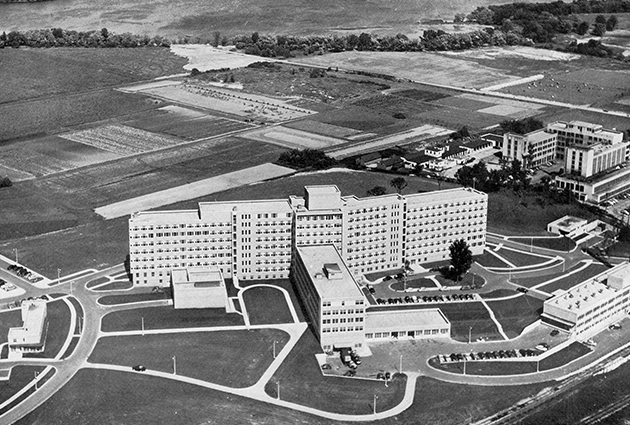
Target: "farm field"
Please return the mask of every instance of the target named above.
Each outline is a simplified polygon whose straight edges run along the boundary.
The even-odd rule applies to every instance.
[[[142,93],[151,96],[197,108],[219,111],[228,114],[274,122],[278,122],[307,116],[315,112],[294,106],[282,100],[254,94],[225,89],[194,80],[178,83],[172,80],[168,84],[154,85],[145,87],[135,88],[133,86],[125,88],[126,91]]]
[[[294,149],[326,149],[344,143],[345,140],[318,135],[304,131],[288,128],[275,126],[271,128],[265,128],[246,133],[241,137],[251,140],[273,144]]]
[[[366,134],[358,130],[311,120],[305,119],[306,120],[293,121],[282,125],[285,127],[330,137],[341,138],[357,137],[362,134]]]
[[[518,77],[494,68],[487,67],[474,62],[445,56],[438,54],[422,52],[342,52],[298,59],[294,62],[351,70],[363,70],[368,69],[374,72],[431,84],[452,86],[466,88],[482,88],[518,79]]]
[[[0,89],[0,104],[10,103],[23,100],[59,94],[64,94],[109,87],[182,72],[186,60],[172,53],[167,48],[118,49],[83,49],[58,47],[49,49],[45,48],[37,49],[5,49],[2,53],[3,85]]]

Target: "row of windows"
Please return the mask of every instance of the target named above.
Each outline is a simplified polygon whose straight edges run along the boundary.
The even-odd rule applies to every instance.
[[[366,333],[365,335],[366,339],[395,338],[404,337],[426,336],[442,334],[443,335],[449,332],[447,328],[442,328],[440,329],[430,329],[411,331],[402,331],[384,332]]]
[[[341,327],[323,328],[322,331],[324,333],[329,333],[346,332],[363,331],[363,326],[349,326],[347,327]]]
[[[343,318],[323,319],[321,323],[325,325],[330,324],[340,324],[357,322],[359,323],[364,321],[364,317],[341,317]]]

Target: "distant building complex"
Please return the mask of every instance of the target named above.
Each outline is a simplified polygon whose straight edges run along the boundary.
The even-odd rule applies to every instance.
[[[624,142],[623,131],[605,129],[600,125],[580,121],[548,123],[545,129],[537,130],[524,135],[505,133],[501,152],[505,158],[519,160],[527,167],[538,166],[557,159],[563,161],[565,173],[555,178],[556,185],[561,189],[567,189],[574,193],[580,200],[595,203],[599,203],[609,198],[630,190],[630,169],[624,168],[629,156],[628,142]]]
[[[300,246],[333,244],[353,275],[398,268],[409,265],[440,261],[448,258],[450,244],[459,238],[467,241],[474,256],[483,254],[487,216],[487,194],[468,188],[463,188],[407,195],[392,194],[369,198],[343,197],[336,186],[306,186],[304,197],[292,196],[284,200],[261,200],[226,202],[202,202],[196,210],[138,212],[129,219],[130,266],[134,284],[166,286],[171,284],[171,272],[175,269],[216,266],[224,276],[242,279],[288,278],[295,249]]]

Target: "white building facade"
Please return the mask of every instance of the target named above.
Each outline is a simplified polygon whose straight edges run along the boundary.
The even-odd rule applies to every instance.
[[[463,188],[407,195],[392,194],[369,198],[343,197],[337,186],[306,186],[304,197],[292,196],[285,200],[261,200],[230,202],[201,202],[197,210],[141,212],[133,214],[129,221],[129,238],[130,269],[134,283],[140,285],[165,286],[170,284],[171,269],[199,266],[217,266],[225,277],[244,279],[271,279],[288,277],[294,251],[297,246],[333,244],[354,275],[402,267],[406,264],[426,263],[444,260],[449,256],[448,248],[453,241],[463,239],[467,241],[474,256],[484,253],[487,216],[487,195],[470,188]]]

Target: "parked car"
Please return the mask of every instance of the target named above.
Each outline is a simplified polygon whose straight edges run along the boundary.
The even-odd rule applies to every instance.
[[[146,367],[142,365],[136,365],[131,368],[135,371],[137,371],[141,372],[146,371]]]
[[[611,330],[618,330],[622,328],[622,326],[620,324],[616,323],[609,326],[610,331]]]
[[[551,331],[550,335],[553,336],[557,336],[559,334],[559,330],[555,329]]]
[[[322,370],[330,370],[332,368],[330,364],[326,363],[324,364],[322,364],[321,367]]]
[[[518,287],[516,290],[519,292],[526,293],[528,292],[528,288],[522,287]]]

